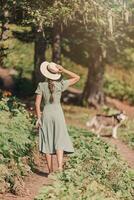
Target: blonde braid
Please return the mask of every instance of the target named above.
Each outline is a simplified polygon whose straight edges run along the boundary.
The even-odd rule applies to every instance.
[[[54,99],[53,95],[54,89],[54,84],[52,80],[50,79],[48,79],[48,87],[51,95],[50,96],[49,102],[52,103],[53,103]]]

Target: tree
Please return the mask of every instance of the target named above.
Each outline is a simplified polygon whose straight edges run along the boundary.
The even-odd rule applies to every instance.
[[[34,31],[35,39],[35,46],[34,63],[34,67],[33,78],[35,85],[42,79],[41,76],[39,69],[40,63],[45,60],[45,51],[47,47],[46,35],[46,30],[50,27],[53,32],[53,60],[59,63],[60,63],[60,30],[57,25],[61,26],[63,22],[65,25],[71,17],[74,9],[74,2],[70,0],[61,0],[63,1],[57,0],[51,0],[53,1],[45,0],[37,0],[39,1],[31,0],[21,0],[23,1],[15,0],[9,0],[3,1],[1,0],[3,8],[13,8],[10,14],[12,15],[11,17],[14,21],[15,23],[19,23],[18,22],[22,25],[30,25]],[[8,21],[8,17],[3,15],[3,19],[4,23]],[[19,19],[17,19],[17,14],[13,11],[17,11],[23,15],[19,14]],[[4,32],[2,32],[2,36],[6,34],[6,32],[5,28],[3,28]],[[6,27],[4,24],[2,27]],[[20,15],[22,18],[21,20]]]
[[[128,19],[125,14],[127,10],[126,5],[126,1],[112,0],[108,1],[94,0],[86,1],[88,0],[80,1],[78,5],[79,9],[77,12],[77,18],[75,19],[68,32],[72,32],[68,34],[71,35],[71,41],[75,44],[70,44],[70,46],[77,46],[77,50],[82,48],[82,53],[85,59],[81,59],[83,60],[85,65],[88,65],[88,70],[87,81],[86,81],[82,96],[82,102],[85,101],[94,106],[98,109],[98,106],[104,102],[103,81],[104,74],[105,68],[105,64],[109,62],[110,56],[119,50],[119,46],[118,40],[122,34],[122,32],[124,25],[124,18]],[[79,49],[78,47],[79,43]],[[74,32],[75,29],[75,34]]]
[[[53,34],[52,41],[52,59],[55,63],[60,64],[61,64],[61,31],[60,24],[58,23],[56,23],[53,28],[53,32],[52,36]]]
[[[39,67],[41,63],[45,60],[45,53],[47,46],[46,40],[44,34],[43,28],[42,25],[38,25],[40,26],[35,30],[35,39],[34,54],[34,67],[33,80],[35,83],[35,85],[44,78],[40,72],[40,71]]]
[[[31,17],[30,18],[31,21],[27,22],[30,24],[34,24],[35,30],[35,46],[34,67],[34,76],[35,84],[37,84],[41,79],[41,75],[39,69],[40,64],[44,59],[45,61],[45,56],[46,44],[47,44],[45,35],[46,31],[48,28],[52,30],[53,30],[52,38],[52,45],[53,53],[52,58],[54,62],[61,63],[61,57],[60,59],[61,49],[61,39],[60,28],[63,24],[67,24],[67,21],[72,19],[73,17],[73,13],[75,9],[75,2],[71,0],[61,0],[63,1],[57,0],[51,0],[53,1],[43,0],[35,1],[27,0],[27,4],[26,4],[25,8]]]
[[[11,21],[14,14],[15,16],[14,9],[16,4],[18,5],[20,4],[19,0],[0,0],[0,21],[1,25],[0,30],[1,30],[0,37],[0,66],[3,66],[4,64],[4,57],[6,57],[8,52],[9,47],[8,46],[8,42],[7,42],[9,38],[9,24]]]
[[[15,6],[19,8],[23,11],[23,15],[22,24],[27,24],[31,26],[34,31],[35,35],[35,44],[34,67],[34,81],[36,85],[40,80],[41,75],[39,69],[40,63],[45,60],[45,51],[47,47],[47,43],[46,34],[48,28],[53,34],[51,33],[50,37],[53,37],[52,47],[53,51],[53,60],[59,63],[61,62],[60,58],[61,50],[61,27],[65,29],[66,26],[68,26],[71,34],[71,38],[73,38],[71,46],[75,47],[74,53],[78,52],[78,42],[81,49],[81,54],[85,63],[88,67],[89,71],[85,87],[83,92],[82,99],[88,101],[88,103],[96,106],[104,101],[103,86],[103,81],[104,67],[108,60],[111,53],[111,48],[117,49],[117,43],[118,35],[120,35],[122,30],[122,21],[128,20],[128,13],[126,7],[126,1],[124,0],[81,0],[51,0],[53,1],[45,0],[38,0],[38,2],[34,0],[22,0],[21,2],[17,0],[12,2],[14,2]],[[9,0],[8,4],[13,1],[10,0]],[[114,53],[113,49],[112,53]]]
[[[8,28],[9,18],[9,10],[8,1],[6,0],[1,0],[0,3],[0,10],[1,26],[0,41],[0,66],[3,66],[3,60],[4,58],[7,54],[8,46],[6,44],[6,40],[7,40],[9,36],[8,34],[9,26]]]

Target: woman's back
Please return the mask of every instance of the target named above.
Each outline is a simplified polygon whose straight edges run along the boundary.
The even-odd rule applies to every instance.
[[[36,91],[35,92],[35,93],[40,94],[44,95],[43,96],[44,103],[45,105],[50,104],[59,104],[60,102],[62,92],[67,89],[68,85],[69,85],[69,81],[67,80],[62,80],[60,81],[53,81],[53,92],[52,94],[53,98],[53,102],[50,102],[50,98],[51,94],[49,87],[49,83],[48,81],[42,82],[39,83]]]

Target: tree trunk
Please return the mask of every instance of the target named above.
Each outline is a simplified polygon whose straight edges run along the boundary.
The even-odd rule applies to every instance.
[[[3,62],[4,58],[7,54],[6,50],[8,50],[8,46],[5,45],[5,41],[9,38],[8,34],[9,30],[8,23],[9,25],[9,13],[8,8],[7,1],[3,0],[2,2],[1,0],[1,11],[2,9],[1,17],[2,15],[1,20],[2,21],[1,26],[0,41],[0,66],[3,66]]]
[[[52,58],[53,62],[58,63],[56,64],[61,64],[61,35],[60,26],[56,24],[53,29],[53,39],[52,43],[53,41],[52,46]]]
[[[34,66],[33,79],[33,83],[35,87],[37,86],[38,82],[43,81],[44,81],[44,76],[41,74],[40,69],[40,65],[44,60],[45,62],[45,58],[46,44],[47,46],[43,30],[44,29],[40,26],[36,31],[35,36],[35,40],[34,55]]]
[[[87,104],[93,106],[97,109],[100,107],[98,106],[104,103],[103,83],[104,67],[103,55],[102,57],[102,55],[101,48],[97,48],[94,52],[91,53],[91,57],[89,61],[90,62],[88,70],[88,74],[86,83],[84,89],[82,97],[82,102],[83,100],[89,103]]]

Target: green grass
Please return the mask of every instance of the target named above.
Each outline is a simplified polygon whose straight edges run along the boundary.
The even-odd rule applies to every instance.
[[[128,169],[127,165],[122,161],[120,157],[114,149],[105,143],[101,140],[97,138],[92,134],[83,129],[77,129],[73,127],[69,127],[69,131],[73,139],[73,143],[75,148],[75,154],[71,155],[66,164],[65,169],[63,173],[56,173],[52,176],[55,180],[51,186],[46,186],[42,188],[40,192],[34,200],[45,200],[49,199],[56,200],[89,200],[87,199],[96,200],[132,200],[133,190],[133,183],[132,183],[134,172],[133,170]]]
[[[127,101],[131,104],[133,105],[134,103],[134,91],[132,87],[133,81],[134,78],[132,78],[130,82],[129,78],[128,80],[120,80],[115,77],[108,74],[106,74],[105,77],[104,87],[104,91],[106,95],[114,98],[117,98],[122,101]]]
[[[19,69],[22,68],[23,70],[23,76],[26,77],[31,78],[31,74],[33,70],[34,52],[34,43],[32,42],[25,42],[18,39],[13,35],[13,31],[19,31],[17,32],[22,33],[25,31],[30,31],[30,29],[29,27],[25,27],[17,26],[12,24],[11,26],[10,24],[10,37],[8,41],[7,41],[9,49],[9,54],[8,52],[7,58],[6,58],[4,63],[6,67]]]

